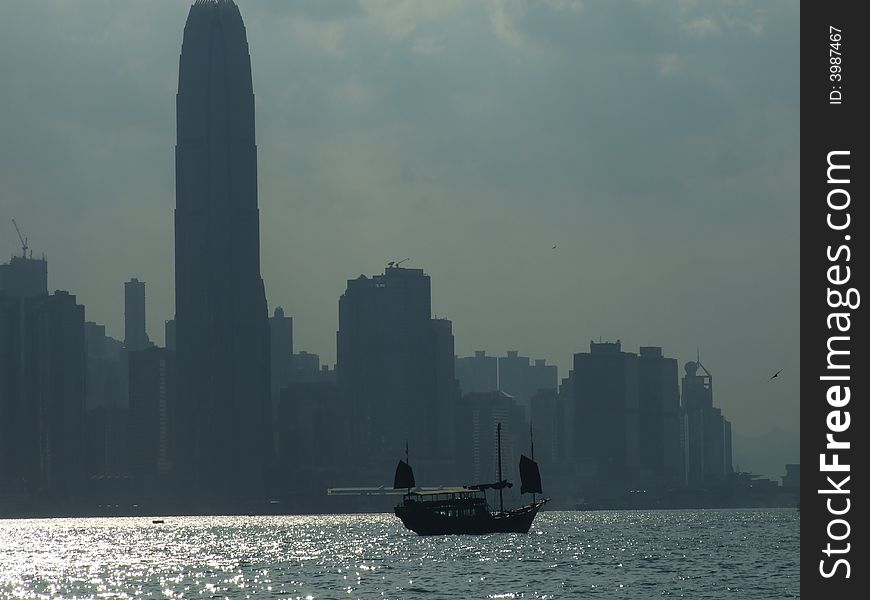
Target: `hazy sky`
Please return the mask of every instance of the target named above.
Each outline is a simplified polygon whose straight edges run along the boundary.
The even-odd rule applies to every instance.
[[[508,349],[555,363],[564,378],[576,352],[588,351],[590,339],[622,340],[624,351],[657,344],[682,365],[697,353],[714,376],[714,398],[739,433],[757,435],[774,427],[799,429],[799,8],[797,1],[428,1],[291,2],[282,0],[238,0],[248,33],[256,98],[262,269],[270,311],[278,304],[295,317],[295,345],[334,363],[338,299],[348,279],[382,272],[387,261],[410,258],[403,266],[422,267],[432,276],[433,312],[452,320],[458,355],[481,349],[501,356]],[[86,318],[106,324],[109,334],[123,339],[123,282],[134,276],[146,282],[148,333],[159,344],[174,309],[174,144],[178,59],[189,0],[7,0],[0,2],[0,260],[21,252],[10,218],[16,218],[35,253],[48,256],[50,289],[70,289],[86,307]]]

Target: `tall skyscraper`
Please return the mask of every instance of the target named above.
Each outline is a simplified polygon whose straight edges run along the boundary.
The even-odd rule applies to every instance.
[[[483,393],[498,390],[498,371],[497,358],[493,356],[487,356],[485,350],[476,350],[474,356],[455,358],[455,373],[463,394],[478,392]]]
[[[293,349],[293,318],[285,315],[283,308],[279,306],[274,311],[273,317],[269,317],[270,335],[271,377],[271,392],[272,412],[276,410],[280,396],[280,391],[289,384],[291,376]]]
[[[125,298],[125,310],[124,314],[125,330],[125,348],[129,351],[140,351],[148,347],[148,339],[146,331],[145,300],[145,284],[134,278],[124,284]]]
[[[431,318],[431,299],[430,278],[420,269],[388,267],[384,274],[350,280],[339,302],[338,360],[337,369],[340,398],[350,410],[354,429],[354,451],[364,467],[373,468],[371,476],[391,471],[397,457],[402,456],[408,443],[421,476],[435,483],[439,476],[449,476],[454,455],[451,419],[459,392],[454,373],[452,325],[449,321]]]
[[[0,264],[0,292],[10,296],[26,297],[40,295],[48,293],[47,282],[47,262],[44,256],[40,259],[23,256],[13,256],[8,264]]]
[[[84,335],[84,307],[76,303],[76,297],[62,290],[50,295],[20,296],[0,294],[0,488],[10,484],[13,491],[26,491],[38,496],[60,500],[71,498],[80,493],[85,480],[83,449],[86,367],[86,349]]]
[[[558,374],[556,365],[546,365],[545,359],[535,359],[531,365],[529,357],[519,355],[518,351],[508,350],[506,357],[498,357],[498,388],[510,395],[526,410],[526,415],[529,416],[530,402],[531,398],[541,389],[556,389],[558,384]]]
[[[730,471],[731,461],[731,426],[723,417],[721,409],[713,407],[713,388],[712,375],[699,360],[687,362],[685,366],[685,375],[682,381],[682,393],[681,400],[685,423],[686,476],[688,484],[694,486],[703,485],[722,481]]]
[[[188,13],[180,59],[177,104],[175,241],[176,247],[176,340],[179,393],[179,456],[183,458],[179,473],[190,494],[219,501],[263,498],[264,474],[269,461],[269,334],[264,286],[259,265],[259,216],[257,200],[257,160],[251,68],[245,29],[238,7],[230,0],[197,0]]]
[[[678,373],[678,365],[676,359],[664,357],[659,346],[640,347],[638,362],[638,398],[640,426],[639,431],[639,454],[644,486],[678,486],[684,484],[684,461],[680,443],[680,403]]]
[[[146,496],[163,491],[161,486],[169,475],[175,455],[172,446],[172,429],[176,424],[174,420],[174,352],[163,348],[152,347],[139,351],[129,351],[129,397],[130,421],[128,451],[130,471]]]
[[[624,491],[636,482],[639,468],[638,371],[637,355],[621,351],[621,341],[612,342],[590,343],[590,353],[575,353],[574,358],[573,381],[574,405],[574,460],[592,459],[597,469],[597,477],[602,490],[612,492]]]

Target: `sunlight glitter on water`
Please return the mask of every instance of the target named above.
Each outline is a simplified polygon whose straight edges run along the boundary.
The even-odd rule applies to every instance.
[[[799,597],[799,516],[792,511],[550,512],[540,513],[529,535],[507,534],[421,538],[405,530],[390,514],[270,517],[167,517],[162,526],[154,528],[149,518],[0,520],[0,597],[29,598],[239,597],[258,596],[307,599],[342,598],[547,598],[579,597],[648,598],[662,595],[691,598],[724,598],[739,592],[742,598]]]

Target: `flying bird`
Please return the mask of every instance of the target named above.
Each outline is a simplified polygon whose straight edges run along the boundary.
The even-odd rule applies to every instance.
[[[771,380],[777,377],[782,371],[782,369],[780,369],[770,377]]]
[[[552,247],[552,249],[555,249],[556,248],[558,244],[554,244]]]

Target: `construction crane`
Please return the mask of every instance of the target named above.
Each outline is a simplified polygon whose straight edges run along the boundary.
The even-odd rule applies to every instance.
[[[22,257],[27,259],[27,251],[28,247],[27,242],[27,238],[23,237],[19,227],[13,217],[12,222],[15,228],[22,246]]]

